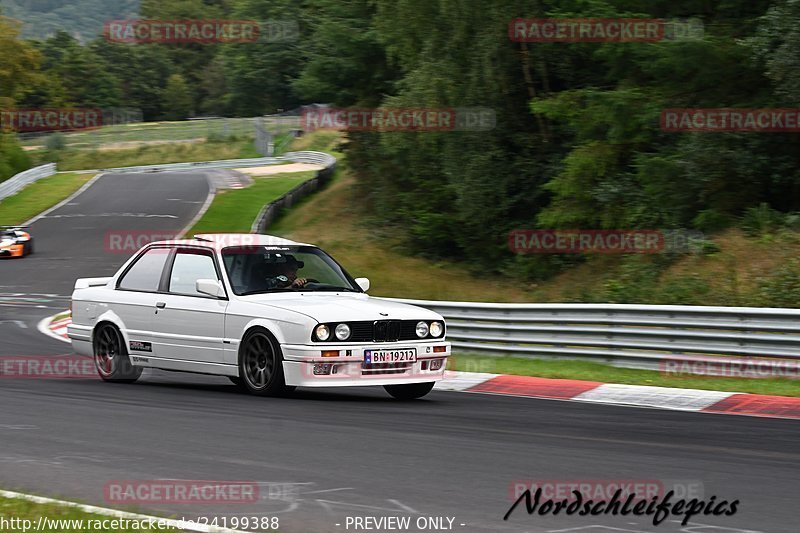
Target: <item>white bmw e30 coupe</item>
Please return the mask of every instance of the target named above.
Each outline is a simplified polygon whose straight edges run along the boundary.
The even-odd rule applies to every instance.
[[[431,310],[367,296],[368,278],[353,279],[333,258],[315,246],[266,235],[205,234],[190,239],[149,243],[136,253],[112,277],[77,279],[72,297],[72,322],[67,333],[77,354],[93,356],[101,379],[113,382],[132,382],[139,378],[144,367],[225,376],[254,395],[280,395],[297,387],[362,386],[381,385],[397,399],[415,399],[426,395],[443,376],[451,344],[445,341],[445,323],[441,316]]]

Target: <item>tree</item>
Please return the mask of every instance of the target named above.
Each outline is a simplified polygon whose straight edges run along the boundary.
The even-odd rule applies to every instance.
[[[16,136],[12,133],[0,133],[0,182],[1,182],[31,167],[32,163],[29,156],[25,152],[16,140]]]
[[[278,109],[292,109],[302,103],[291,86],[292,79],[297,76],[302,67],[303,61],[298,49],[299,45],[298,41],[306,30],[301,26],[301,35],[286,35],[284,39],[278,39],[274,42],[242,43],[226,45],[222,51],[227,79],[230,92],[227,97],[229,107],[238,116],[250,116],[277,112]],[[236,5],[234,16],[239,19],[262,21],[277,21],[298,22],[301,18],[301,5],[295,0],[240,0]]]
[[[169,120],[183,120],[191,115],[192,107],[192,101],[190,92],[185,79],[179,74],[174,74],[169,77],[163,96],[165,111],[165,117]]]
[[[7,18],[0,16],[0,108],[12,107],[17,100],[25,97],[42,79],[39,72],[41,56],[31,45],[18,39],[19,33],[19,24]]]

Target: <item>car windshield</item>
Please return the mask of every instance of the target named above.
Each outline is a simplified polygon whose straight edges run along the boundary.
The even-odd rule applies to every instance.
[[[361,292],[351,277],[331,257],[321,250],[312,246],[242,246],[224,248],[222,252],[223,260],[227,274],[235,294],[240,296],[259,293],[294,291],[338,291]]]

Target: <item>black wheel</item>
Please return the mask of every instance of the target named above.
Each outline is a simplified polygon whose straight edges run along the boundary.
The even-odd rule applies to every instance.
[[[404,384],[396,385],[388,385],[384,386],[385,389],[390,395],[399,400],[412,400],[420,398],[428,394],[433,389],[435,382],[427,382],[425,383]]]
[[[95,331],[93,345],[94,359],[98,373],[103,380],[118,383],[134,383],[141,375],[142,369],[131,364],[121,333],[113,324],[103,324]]]
[[[247,391],[253,394],[263,396],[277,396],[287,394],[295,389],[285,384],[283,368],[283,358],[278,343],[266,330],[256,329],[247,334],[241,344],[239,354],[239,378]]]
[[[33,239],[28,240],[27,255],[33,254],[34,250]]]

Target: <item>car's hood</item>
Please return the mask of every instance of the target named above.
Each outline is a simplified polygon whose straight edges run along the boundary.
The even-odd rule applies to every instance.
[[[15,244],[17,240],[13,239],[2,239],[4,240],[0,240],[0,248],[3,248],[11,246]]]
[[[315,293],[281,294],[268,294],[248,296],[239,298],[249,303],[264,305],[301,313],[306,315],[322,323],[326,322],[401,319],[410,319],[441,320],[441,316],[435,312],[419,307],[370,297],[364,294],[342,293]]]

